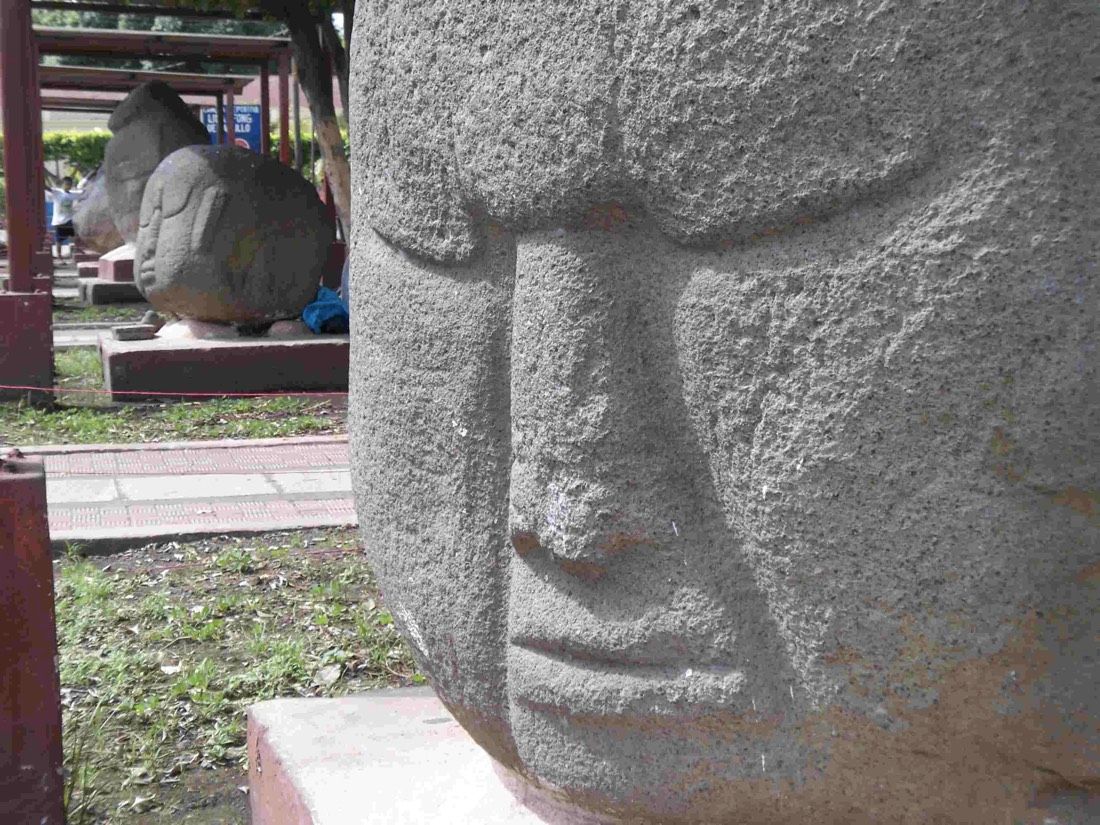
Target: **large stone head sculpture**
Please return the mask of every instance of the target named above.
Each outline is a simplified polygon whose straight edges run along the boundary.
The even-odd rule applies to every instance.
[[[512,774],[558,804],[613,821],[781,823],[1083,822],[1098,778],[1096,605],[1100,574],[1100,400],[1097,381],[1097,76],[1098,7],[1083,0],[941,2],[569,2],[360,2],[354,56],[353,444],[360,523],[388,601],[437,691],[474,737]]]
[[[255,324],[296,316],[314,298],[334,236],[333,223],[312,185],[294,170],[276,160],[233,146],[188,146],[169,155],[149,179],[144,196],[135,261],[137,288],[157,309],[191,319],[222,323]]]
[[[147,181],[162,160],[177,149],[188,145],[209,143],[209,135],[204,126],[174,91],[161,81],[152,81],[139,86],[112,113],[108,125],[113,134],[106,147],[104,165],[109,200],[114,222],[126,243],[134,243],[137,238],[142,198]]]

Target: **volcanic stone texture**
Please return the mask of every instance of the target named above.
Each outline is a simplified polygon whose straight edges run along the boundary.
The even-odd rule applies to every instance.
[[[521,4],[360,2],[353,58],[354,250],[352,405],[354,483],[365,542],[394,615],[441,698],[481,745],[537,788],[615,821],[786,823],[1090,822],[1099,815],[1091,791],[1100,779],[1097,615],[1100,572],[1100,385],[1097,380],[1100,106],[1095,83],[1100,10],[1090,2],[900,2],[552,2]]]
[[[188,145],[209,143],[209,134],[203,125],[176,93],[163,82],[153,81],[137,87],[113,112],[108,123],[113,135],[106,148],[104,166],[111,215],[118,231],[128,244],[137,240],[142,199],[147,181],[162,160],[176,150]]]
[[[234,146],[193,146],[178,150],[163,161],[149,181],[143,205],[137,257],[138,287],[149,302],[160,311],[199,321],[251,324],[296,317],[315,296],[334,235],[334,225],[312,186],[299,173],[275,160]]]
[[[104,253],[126,244],[114,223],[110,207],[106,178],[101,169],[97,171],[85,182],[84,193],[75,206],[73,216],[74,228],[84,247]]]

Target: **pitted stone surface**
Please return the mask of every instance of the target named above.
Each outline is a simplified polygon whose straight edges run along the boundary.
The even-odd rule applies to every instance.
[[[441,699],[492,756],[549,793],[619,821],[805,823],[1088,823],[1099,770],[1096,616],[1100,583],[1100,406],[1096,214],[1100,111],[1095,83],[1100,10],[1084,1],[942,3],[574,2],[519,4],[361,2],[353,61],[355,203],[352,390],[353,478],[365,543],[394,614]]]
[[[313,187],[292,169],[272,159],[232,146],[193,146],[178,150],[163,161],[149,181],[143,205],[137,257],[138,287],[149,302],[160,311],[199,321],[250,324],[296,317],[315,296],[335,230]]]
[[[74,229],[84,246],[102,254],[126,244],[114,223],[107,190],[106,178],[101,168],[85,181],[84,193],[75,205],[73,217]]]
[[[209,136],[204,126],[171,88],[158,80],[138,86],[113,112],[108,123],[113,135],[106,147],[104,165],[111,214],[116,227],[127,244],[137,240],[142,199],[147,181],[162,160],[177,149],[188,145],[209,143]]]

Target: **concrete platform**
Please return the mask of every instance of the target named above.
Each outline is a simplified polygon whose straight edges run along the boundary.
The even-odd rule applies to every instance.
[[[146,301],[138,290],[136,284],[132,282],[117,282],[94,278],[80,277],[77,283],[78,294],[81,301],[87,305],[99,305],[121,303],[138,303]]]
[[[348,390],[349,336],[310,336],[278,339],[248,338],[229,340],[153,340],[124,342],[101,336],[100,345],[106,389],[112,391],[114,400],[143,400],[166,394],[209,393],[258,393],[288,391],[327,392]],[[144,396],[131,393],[151,393]]]
[[[537,813],[520,802],[541,805],[516,786],[514,793],[503,782],[518,783],[470,738],[428,688],[381,690],[341,699],[282,699],[255,704],[248,712],[248,746],[250,773],[250,801],[253,825],[360,825],[408,823],[436,823],[440,825],[528,825],[551,822],[587,825],[598,821],[576,811],[542,809]]]

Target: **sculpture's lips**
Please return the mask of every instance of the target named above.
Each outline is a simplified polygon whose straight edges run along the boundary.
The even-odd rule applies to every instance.
[[[697,715],[701,712],[737,709],[744,701],[745,675],[740,670],[724,665],[694,665],[679,661],[638,661],[628,655],[598,654],[562,643],[525,639],[513,639],[507,654],[509,691],[515,700],[536,710],[584,715],[633,717],[646,716],[663,717]]]

